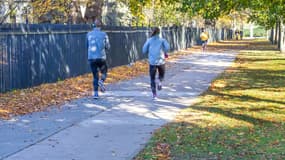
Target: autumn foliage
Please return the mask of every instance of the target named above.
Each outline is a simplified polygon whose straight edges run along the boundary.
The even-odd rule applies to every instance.
[[[57,83],[45,84],[35,87],[21,90],[17,90],[3,94],[0,94],[0,118],[7,119],[11,118],[12,116],[25,114],[44,110],[50,106],[56,105],[58,106],[68,101],[86,96],[90,96],[93,90],[92,81],[93,79],[92,74],[87,74],[78,77],[67,79],[63,81],[58,81]],[[107,83],[113,83],[118,81],[130,79],[139,75],[147,73],[147,68],[148,66],[146,61],[140,61],[131,66],[122,66],[110,69],[108,76]]]

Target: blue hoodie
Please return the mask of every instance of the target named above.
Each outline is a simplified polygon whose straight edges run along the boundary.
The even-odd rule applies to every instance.
[[[170,47],[168,42],[164,39],[159,37],[159,35],[156,35],[148,39],[145,43],[143,47],[143,54],[144,54],[148,53],[149,63],[151,65],[160,65],[165,64],[165,53],[167,53],[169,51]]]
[[[108,37],[106,33],[102,31],[98,28],[93,28],[95,29],[87,34],[87,38],[88,56],[88,60],[101,59],[106,59],[106,50],[110,49],[110,46]]]

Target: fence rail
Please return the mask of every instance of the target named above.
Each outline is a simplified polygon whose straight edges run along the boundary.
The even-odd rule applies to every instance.
[[[2,25],[0,28],[0,93],[12,90],[30,87],[45,83],[49,83],[68,78],[84,74],[90,72],[87,59],[86,33],[92,29],[90,25]],[[107,54],[107,62],[110,67],[114,67],[128,64],[147,57],[141,54],[141,48],[148,37],[150,33],[150,29],[145,27],[103,27],[102,29],[107,32],[110,40],[111,49]],[[172,27],[168,28],[162,28],[162,36],[168,40],[171,45],[171,51],[188,48],[199,43],[199,29],[182,27]],[[214,41],[230,39],[232,34],[229,30],[214,30],[209,30],[211,38],[210,41]]]

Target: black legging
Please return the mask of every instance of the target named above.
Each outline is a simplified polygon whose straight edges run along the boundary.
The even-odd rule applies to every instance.
[[[161,65],[150,65],[149,70],[151,82],[151,89],[153,94],[156,94],[156,84],[155,82],[156,72],[158,69],[159,79],[161,81],[163,81],[165,73],[165,64]]]
[[[101,80],[105,81],[105,80],[107,76],[108,66],[107,68],[106,60],[104,59],[96,59],[94,60],[90,60],[89,63],[90,61],[90,65],[93,75],[94,80],[93,78],[93,80],[94,92],[98,92],[98,87],[99,75],[98,70],[100,71],[102,75],[101,76]]]

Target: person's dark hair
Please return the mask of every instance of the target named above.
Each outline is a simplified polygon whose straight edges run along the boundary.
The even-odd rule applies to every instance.
[[[152,37],[159,34],[160,33],[160,29],[157,27],[155,27],[152,32],[151,37]]]
[[[201,31],[204,32],[204,28],[201,28]]]
[[[92,25],[94,28],[97,27],[102,27],[103,24],[102,23],[100,20],[96,19]]]

